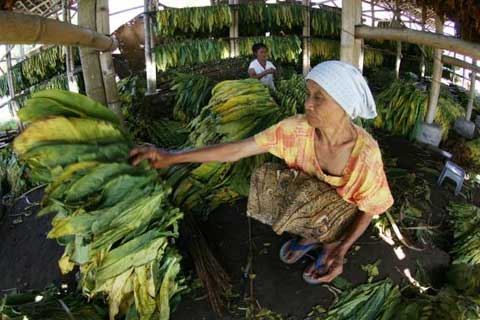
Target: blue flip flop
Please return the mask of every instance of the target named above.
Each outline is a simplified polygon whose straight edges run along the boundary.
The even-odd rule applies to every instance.
[[[325,255],[322,251],[318,256],[314,263],[314,272],[311,274],[307,274],[306,272],[309,268],[310,270],[311,265],[308,266],[303,273],[303,280],[309,284],[315,285],[323,282],[319,281],[315,275],[319,272],[320,272],[325,268],[325,264],[321,262]],[[324,272],[325,274],[325,269]]]
[[[320,243],[314,243],[307,245],[299,245],[296,239],[291,239],[283,244],[280,250],[279,257],[281,261],[287,264],[292,264],[296,262],[302,258],[307,252],[318,247]],[[289,251],[302,251],[302,254],[297,257],[296,259],[292,260],[287,260],[286,257]]]

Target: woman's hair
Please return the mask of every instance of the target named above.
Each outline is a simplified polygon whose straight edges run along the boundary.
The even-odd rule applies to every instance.
[[[267,49],[268,49],[266,45],[262,43],[255,43],[252,47],[252,51],[254,56],[256,56],[257,51],[262,48]]]

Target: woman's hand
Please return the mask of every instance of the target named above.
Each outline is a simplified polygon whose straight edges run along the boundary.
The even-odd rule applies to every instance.
[[[323,275],[323,276],[318,278],[319,281],[324,282],[330,282],[334,280],[338,276],[343,273],[344,260],[346,253],[341,246],[337,246],[336,248],[331,251],[328,255],[325,260],[325,269],[327,270],[327,274]]]
[[[169,167],[173,164],[173,153],[166,150],[161,149],[151,146],[145,147],[147,146],[138,146],[130,151],[129,155],[132,159],[132,164],[136,166],[143,160],[148,160],[151,167],[157,169]]]

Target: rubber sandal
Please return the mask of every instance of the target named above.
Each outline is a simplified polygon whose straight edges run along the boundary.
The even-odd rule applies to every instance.
[[[300,245],[298,244],[296,239],[291,239],[283,244],[281,248],[279,253],[279,257],[281,261],[287,264],[292,264],[296,262],[302,258],[307,252],[318,247],[320,243],[314,243],[307,245]],[[290,260],[286,259],[286,257],[290,251],[302,251],[303,253],[296,258],[292,260]]]
[[[318,256],[315,262],[314,263],[314,272],[310,274],[307,274],[307,270],[311,268],[311,265],[308,266],[303,273],[303,280],[307,283],[312,285],[316,285],[322,283],[322,282],[318,280],[318,276],[317,275],[325,266],[326,265],[321,262],[325,255],[322,251]],[[327,270],[323,270],[324,272],[320,273],[322,277],[325,274],[327,274]]]

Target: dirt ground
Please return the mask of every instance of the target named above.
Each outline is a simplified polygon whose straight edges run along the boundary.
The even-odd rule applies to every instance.
[[[202,228],[214,252],[232,279],[234,290],[238,297],[233,299],[229,313],[222,319],[245,319],[245,304],[242,304],[244,293],[249,293],[249,289],[243,275],[243,269],[247,263],[249,248],[249,222],[251,226],[251,239],[253,246],[253,292],[259,306],[280,314],[286,319],[304,319],[314,306],[328,307],[335,298],[325,286],[313,286],[305,284],[300,275],[310,261],[308,257],[293,265],[285,265],[278,258],[279,247],[289,238],[286,234],[278,236],[268,227],[246,217],[245,213],[246,201],[242,200],[230,206],[224,206],[213,212],[207,221],[202,224]],[[54,241],[46,239],[46,234],[50,228],[50,217],[37,218],[34,213],[28,216],[22,216],[22,223],[12,224],[27,204],[23,199],[0,222],[0,290],[15,288],[23,289],[43,287],[50,283],[72,283],[74,276],[61,277],[56,263],[64,250]],[[404,271],[408,268],[413,276],[416,272],[418,265],[422,266],[429,275],[441,283],[444,271],[449,265],[449,256],[444,250],[432,245],[428,246],[422,251],[416,251],[404,248],[405,257],[400,260],[394,252],[394,248],[376,237],[372,227],[357,241],[358,251],[353,250],[349,253],[342,277],[354,284],[367,282],[367,273],[360,269],[362,265],[374,263],[380,259],[378,280],[388,276],[398,283],[405,281]],[[192,319],[217,319],[211,311],[204,293],[200,288],[195,293],[185,297],[172,315],[173,320]],[[381,141],[398,160],[398,166],[412,168],[415,162],[413,145],[404,139],[386,138]],[[446,204],[453,196],[450,185],[440,188],[435,185],[435,179],[433,176],[429,182],[432,194],[432,205],[438,213],[436,220],[444,220]],[[42,195],[40,191],[29,195],[29,202],[38,201]]]

